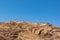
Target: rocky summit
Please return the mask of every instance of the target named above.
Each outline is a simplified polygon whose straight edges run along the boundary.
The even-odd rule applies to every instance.
[[[11,21],[9,22],[0,22],[0,40],[60,40],[60,28],[58,28],[50,24],[46,23],[37,23],[25,22],[15,21]]]

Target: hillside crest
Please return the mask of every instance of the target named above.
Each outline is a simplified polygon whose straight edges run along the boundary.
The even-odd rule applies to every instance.
[[[18,21],[10,21],[8,22],[0,22],[0,40],[60,40],[60,28],[58,28],[50,24],[46,23],[36,23],[26,22],[20,21],[22,22]]]

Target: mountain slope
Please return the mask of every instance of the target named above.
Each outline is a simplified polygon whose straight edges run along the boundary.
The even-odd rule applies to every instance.
[[[49,24],[35,23],[25,22],[21,22],[17,21],[19,22],[13,21],[9,22],[0,22],[0,40],[60,40],[60,28],[54,27],[53,25]]]

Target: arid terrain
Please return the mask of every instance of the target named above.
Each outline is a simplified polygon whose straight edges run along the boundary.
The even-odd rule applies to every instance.
[[[60,28],[58,28],[50,24],[46,23],[37,23],[25,22],[15,21],[11,21],[9,22],[0,22],[0,40],[60,40]]]

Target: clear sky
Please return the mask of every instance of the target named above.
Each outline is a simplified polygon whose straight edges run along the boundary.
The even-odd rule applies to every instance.
[[[25,20],[23,21],[34,22],[43,22],[47,23],[47,22],[54,25],[59,26],[60,26],[60,0],[0,0],[0,22],[2,22],[12,20],[23,20],[21,21]]]

